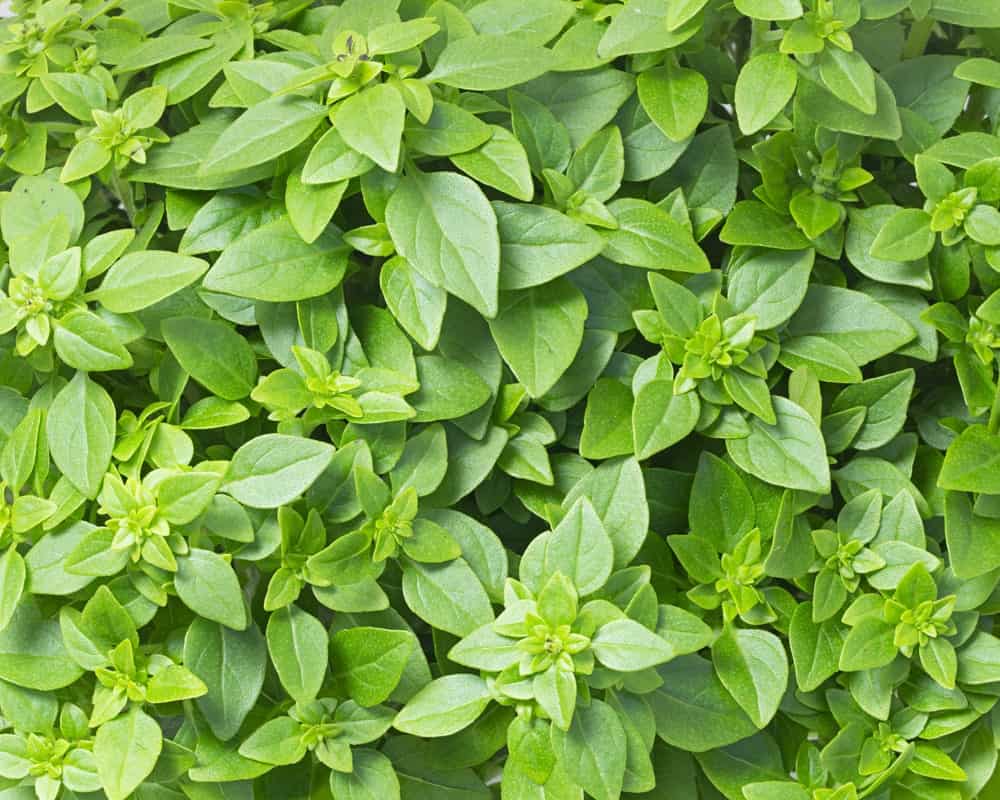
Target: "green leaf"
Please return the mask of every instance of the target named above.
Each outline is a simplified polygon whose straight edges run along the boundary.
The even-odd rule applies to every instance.
[[[178,247],[180,253],[190,255],[223,250],[230,244],[253,230],[281,216],[281,207],[268,197],[253,193],[221,193],[214,196],[197,210],[186,229]]]
[[[605,246],[601,236],[584,224],[555,210],[541,206],[494,201],[492,205],[497,217],[501,249],[500,288],[505,291],[539,286],[574,270],[599,254]]]
[[[544,168],[549,168],[561,172],[568,166],[572,153],[572,148],[569,131],[550,109],[534,98],[511,90],[508,94],[511,111],[511,118],[514,135],[524,148],[532,172],[540,176]]]
[[[25,688],[48,692],[70,685],[82,674],[80,667],[71,658],[64,645],[58,621],[43,618],[34,602],[22,600],[18,605],[9,623],[0,634],[0,679]]]
[[[163,737],[159,724],[138,707],[134,707],[122,716],[100,726],[94,740],[94,757],[101,783],[110,800],[125,800],[154,769],[163,746]]]
[[[683,42],[686,37],[682,34],[672,41],[670,36],[665,36],[663,30],[668,29],[668,20],[671,16],[671,5],[663,0],[634,0],[614,16],[598,45],[598,54],[603,58],[615,58],[622,55],[655,51]]]
[[[432,113],[424,124],[411,119],[405,130],[405,135],[408,146],[426,155],[439,156],[450,156],[470,151],[483,145],[491,139],[494,133],[493,129],[473,114],[456,105],[439,100],[435,102]]]
[[[508,440],[508,433],[499,427],[495,426],[490,428],[484,437],[480,440],[473,439],[454,427],[446,428],[449,462],[449,467],[441,484],[428,499],[434,506],[447,506],[466,496],[482,483],[495,465]]]
[[[380,286],[388,307],[399,324],[424,349],[433,350],[440,335],[447,303],[447,292],[428,281],[403,258],[395,257],[383,264],[380,276]]]
[[[208,290],[267,302],[284,302],[302,300],[327,294],[339,285],[346,271],[348,250],[337,233],[329,228],[311,243],[304,242],[287,217],[280,217],[256,229],[227,246],[204,278],[203,285]]]
[[[266,630],[267,650],[283,687],[296,702],[307,702],[314,699],[322,687],[325,676],[328,657],[328,636],[325,628],[319,620],[292,603],[270,615]]]
[[[343,197],[348,185],[347,180],[325,185],[308,184],[301,181],[301,173],[291,173],[286,184],[285,203],[289,219],[296,231],[305,242],[312,243],[326,230]]]
[[[696,655],[689,655],[672,660],[657,669],[663,684],[645,697],[655,716],[657,735],[670,745],[692,752],[705,752],[745,738],[756,732],[755,725],[726,690],[716,675],[710,662]]]
[[[735,96],[735,106],[741,132],[750,135],[762,129],[783,110],[794,94],[797,82],[797,69],[790,57],[780,53],[764,53],[751,58],[742,68],[736,81]]]
[[[646,499],[646,488],[643,472],[635,458],[624,458],[607,461],[581,479],[569,492],[562,503],[565,510],[573,507],[581,496],[589,500],[612,542],[616,569],[628,565],[643,546],[650,526],[650,514]]]
[[[541,0],[526,7],[517,0],[487,0],[470,8],[466,15],[480,34],[515,34],[521,39],[543,45],[556,36],[573,14],[569,4],[562,0]]]
[[[699,418],[700,403],[696,392],[689,392],[679,395],[674,394],[672,380],[657,380],[645,384],[636,394],[632,412],[632,432],[636,458],[645,459],[681,441],[693,431]]]
[[[793,20],[802,16],[803,8],[799,0],[736,0],[736,8],[742,15],[761,20]]]
[[[769,425],[755,415],[749,419],[750,433],[746,438],[726,440],[727,452],[739,467],[766,482],[785,487],[824,494],[830,490],[830,480],[825,447],[820,431],[812,417],[795,403],[780,397],[772,397],[777,420],[775,425]]]
[[[954,74],[957,78],[993,88],[1000,88],[1000,63],[992,59],[986,58],[969,58],[961,63],[955,70]]]
[[[592,640],[592,647],[598,660],[608,668],[622,672],[638,671],[655,666],[668,660],[674,656],[674,652],[670,645],[659,636],[633,620],[621,619],[606,623],[599,628]]]
[[[1000,22],[1000,16],[995,9],[988,7],[983,7],[969,0],[934,0],[931,7],[933,17],[942,21],[954,24],[981,27],[997,27]]]
[[[192,548],[187,556],[177,559],[178,568],[174,580],[174,585],[180,598],[186,606],[202,617],[222,624],[235,630],[244,630],[248,624],[248,618],[238,578],[229,563],[219,555],[211,551]]]
[[[581,292],[568,280],[558,279],[545,285],[502,294],[496,318],[490,321],[490,330],[501,354],[517,378],[534,398],[546,394],[569,367],[576,355],[582,341],[587,310],[586,301]]]
[[[712,645],[712,660],[720,680],[729,692],[758,728],[764,728],[775,715],[787,686],[789,673],[788,660],[780,639],[770,632],[759,630],[740,630],[730,625],[725,628],[722,634]]]
[[[46,431],[53,460],[68,481],[86,497],[95,497],[99,490],[115,444],[116,418],[114,404],[106,391],[83,372],[77,372],[73,379],[61,389],[53,401],[46,420]]]
[[[618,228],[604,233],[606,244],[603,255],[613,261],[632,266],[681,272],[706,272],[709,268],[709,261],[689,232],[666,211],[646,201],[626,198],[613,201],[607,206],[618,222]]]
[[[407,400],[416,411],[414,421],[425,422],[462,417],[475,411],[486,404],[491,396],[490,388],[480,376],[461,362],[434,355],[417,356],[417,378],[421,388],[415,393],[408,396]]]
[[[826,87],[839,98],[864,114],[874,115],[878,108],[875,83],[875,74],[865,57],[857,51],[845,51],[835,47],[824,49],[819,61],[819,73]]]
[[[574,714],[573,721],[562,742],[562,756],[570,777],[596,800],[613,800],[620,797],[626,766],[626,735],[621,723],[612,707],[598,700],[593,700],[590,705],[579,708]]]
[[[290,502],[307,490],[330,463],[335,449],[327,443],[281,434],[265,434],[249,441],[234,454],[221,489],[243,504],[256,508],[275,508]]]
[[[789,640],[794,664],[797,683],[805,691],[812,691],[838,671],[844,636],[843,627],[836,619],[829,619],[819,623],[813,622],[813,610],[811,601],[798,606],[793,616],[789,632]]]
[[[301,97],[278,96],[265,101],[247,110],[223,131],[209,152],[205,154],[201,169],[202,174],[244,169],[273,160],[306,140],[326,115],[326,107]]]
[[[190,317],[173,317],[163,322],[161,330],[168,347],[183,369],[214,394],[226,400],[239,400],[249,395],[257,380],[257,364],[256,357],[248,342],[231,327],[221,322]],[[212,342],[211,347],[205,348],[205,342]]]
[[[617,126],[609,126],[597,132],[579,147],[571,159],[566,174],[576,189],[599,201],[604,202],[611,198],[619,189],[624,175],[625,164],[624,148],[621,132]]]
[[[936,237],[930,227],[931,218],[926,212],[918,209],[900,209],[885,222],[871,246],[871,256],[882,259],[900,261],[913,261],[925,256],[931,251]]]
[[[449,42],[439,57],[432,71],[426,76],[427,80],[462,89],[471,89],[481,91],[494,91],[526,82],[543,74],[554,66],[554,59],[551,51],[518,36],[487,35],[465,37]]]
[[[352,95],[339,105],[333,119],[335,128],[348,146],[367,157],[389,172],[395,172],[398,166],[406,107],[400,94],[391,84],[376,84],[370,88]]]
[[[195,699],[195,703],[205,718],[212,732],[222,741],[234,737],[256,703],[264,681],[268,653],[264,637],[255,624],[251,623],[245,630],[237,631],[202,618],[196,618],[189,628],[184,639],[184,664],[208,686],[208,693]]]
[[[349,773],[339,772],[334,770],[330,771],[330,789],[334,796],[346,800],[397,800],[400,796],[400,783],[391,761],[379,751],[360,748],[352,751],[354,769]]]
[[[756,330],[767,330],[777,327],[792,316],[805,298],[814,261],[814,250],[795,251],[769,251],[759,252],[740,262],[730,274],[728,296],[735,311],[751,314],[756,317]]]
[[[962,683],[974,685],[989,683],[995,681],[1000,673],[1000,640],[988,633],[979,630],[960,650],[958,654],[958,680]]]
[[[951,567],[957,577],[968,580],[985,574],[1000,566],[1000,521],[973,513],[973,505],[968,495],[960,492],[947,492],[945,497],[944,516],[945,534]]]
[[[365,174],[374,166],[372,160],[350,147],[336,128],[330,128],[316,143],[310,152],[302,169],[301,177],[303,182],[310,185],[337,183]]]
[[[814,284],[808,290],[802,305],[789,322],[787,330],[790,335],[822,337],[829,344],[835,345],[848,354],[857,366],[862,366],[897,349],[914,338],[915,332],[907,322],[887,307],[860,292],[837,287]]]
[[[208,270],[209,266],[204,260],[188,256],[183,256],[167,251],[149,251],[128,253],[111,266],[95,295],[104,307],[116,313],[127,313],[137,311],[152,305],[188,286],[199,278]]]
[[[450,735],[465,728],[477,719],[490,703],[492,696],[484,680],[478,676],[466,674],[455,674],[439,678],[427,685],[411,699],[395,718],[392,725],[399,731],[422,737],[438,737]]]
[[[972,425],[965,429],[949,446],[938,477],[938,485],[943,489],[963,491],[984,492],[991,494],[1000,493],[1000,475],[995,467],[1000,461],[1000,438],[981,425]]]
[[[851,444],[857,450],[871,450],[888,443],[899,433],[905,423],[907,412],[915,381],[915,375],[911,368],[873,378],[847,387],[838,394],[830,408],[831,413],[835,413],[854,408],[866,408],[865,420]]]
[[[68,366],[85,371],[107,371],[127,369],[132,366],[133,361],[132,357],[119,340],[114,329],[100,317],[88,311],[76,310],[61,318],[55,328],[53,339],[56,352],[62,362]]]
[[[614,551],[611,539],[588,498],[581,498],[570,509],[548,539],[545,548],[545,574],[550,575],[558,572],[569,576],[581,597],[595,592],[603,586],[611,572],[614,561]]]
[[[486,592],[476,575],[461,558],[442,564],[427,564],[409,560],[403,572],[402,590],[407,605],[421,618],[435,627],[458,636],[464,636],[492,619],[493,612]]]
[[[702,74],[694,70],[669,66],[655,68],[640,74],[637,80],[638,95],[643,108],[657,127],[672,141],[681,141],[693,134],[706,112],[708,101],[708,83]]]
[[[473,181],[457,174],[441,172],[410,174],[403,178],[386,207],[386,223],[397,250],[426,280],[467,302],[490,319],[497,314],[500,261],[500,249],[496,217],[486,198]]]
[[[847,672],[878,668],[891,662],[896,654],[897,648],[893,641],[894,630],[893,626],[876,617],[866,617],[851,629],[844,641],[843,649],[840,656],[840,669]]]
[[[394,496],[412,486],[419,496],[425,496],[432,493],[439,485],[445,474],[447,467],[447,437],[444,427],[440,425],[431,425],[409,439],[405,445],[403,451],[390,474]]]
[[[901,117],[893,90],[880,75],[875,75],[875,88],[876,110],[874,114],[867,114],[832,93],[803,73],[798,81],[797,98],[804,112],[818,124],[829,129],[855,135],[895,141],[902,135]]]
[[[491,125],[492,137],[471,151],[451,155],[451,160],[454,165],[474,179],[519,200],[530,201],[534,194],[534,187],[531,175],[531,168],[525,148],[515,135],[505,128]]]
[[[67,571],[64,563],[69,555],[94,528],[91,524],[80,521],[47,533],[32,547],[24,557],[30,583],[29,588],[32,594],[66,595],[78,591],[89,584],[93,579],[89,576],[73,575]]]
[[[90,122],[92,118],[91,113],[93,109],[103,110],[107,102],[106,91],[102,82],[90,75],[69,73],[57,74],[43,76],[41,82],[47,93],[69,114],[84,122]]]
[[[719,235],[720,239],[727,244],[769,248],[779,250],[801,250],[809,247],[811,243],[798,228],[792,219],[759,202],[748,200],[737,202],[728,217]]]
[[[342,692],[363,706],[372,706],[389,699],[401,680],[417,643],[413,634],[408,631],[359,626],[339,631],[331,637],[329,649],[334,682]]]
[[[16,611],[18,602],[24,589],[27,571],[24,560],[15,548],[9,548],[0,559],[0,631],[7,627]]]
[[[848,211],[849,224],[845,244],[845,252],[851,264],[863,274],[873,279],[887,283],[906,285],[925,290],[931,288],[932,280],[926,259],[910,262],[903,261],[894,255],[889,260],[876,258],[871,254],[872,244],[883,227],[896,211],[896,207],[891,205],[878,205],[863,209],[852,209]]]

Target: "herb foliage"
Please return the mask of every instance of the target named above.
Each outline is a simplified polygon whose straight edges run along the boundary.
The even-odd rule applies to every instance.
[[[1000,563],[1000,5],[991,0],[15,0],[0,41],[0,800],[573,800],[630,797],[732,800],[962,800],[999,797]]]

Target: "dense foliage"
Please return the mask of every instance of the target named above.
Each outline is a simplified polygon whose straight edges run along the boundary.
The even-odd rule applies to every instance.
[[[965,800],[1000,798],[995,770],[1000,739],[1000,463],[1000,5],[994,0],[537,0],[18,0],[0,33],[0,800],[564,800],[642,797],[676,800]]]

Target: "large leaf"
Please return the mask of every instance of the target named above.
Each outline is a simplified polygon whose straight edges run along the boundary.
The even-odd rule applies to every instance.
[[[386,207],[386,222],[397,249],[425,279],[464,300],[489,318],[497,314],[500,261],[500,246],[495,213],[480,189],[468,178],[452,173],[418,173],[405,176]]]
[[[558,279],[544,285],[502,294],[497,315],[490,323],[490,328],[501,355],[519,380],[534,398],[543,395],[556,383],[573,361],[582,342],[587,311],[587,303],[582,293],[568,280]]]
[[[46,432],[49,439],[52,458],[63,474],[79,492],[88,497],[96,496],[111,458],[115,441],[116,421],[115,407],[108,393],[83,372],[78,373],[59,393],[53,401],[47,417]]]
[[[774,396],[773,401],[777,420],[773,426],[754,416],[749,419],[750,432],[746,438],[726,440],[727,451],[739,467],[767,482],[777,485],[823,494],[829,491],[830,477],[824,442],[819,429],[812,417],[799,406],[784,398]]]
[[[311,243],[304,242],[286,217],[280,217],[235,241],[223,250],[222,254],[204,278],[204,287],[210,290],[252,299],[273,302],[302,300],[327,294],[340,283],[346,271],[348,251],[339,236],[329,229]]]
[[[712,649],[713,662],[720,680],[729,692],[758,728],[764,728],[774,716],[785,692],[789,676],[788,660],[780,639],[770,632],[757,630],[742,630],[729,626],[713,644]]]

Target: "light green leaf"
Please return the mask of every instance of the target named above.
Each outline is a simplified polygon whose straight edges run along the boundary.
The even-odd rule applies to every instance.
[[[290,502],[307,490],[325,469],[333,457],[335,448],[324,442],[281,434],[266,434],[252,439],[237,450],[226,474],[221,490],[231,495],[240,502],[253,508],[275,508]]]
[[[824,494],[830,490],[830,475],[822,434],[811,416],[793,402],[781,397],[772,397],[777,420],[772,426],[755,416],[749,419],[750,433],[746,438],[726,440],[727,451],[739,467],[767,482],[780,486]]]
[[[712,658],[718,675],[724,686],[759,728],[764,728],[774,716],[787,687],[789,672],[787,656],[780,639],[771,632],[760,630],[741,630],[729,625],[712,645]]]
[[[582,341],[588,306],[581,292],[568,280],[558,279],[544,285],[502,294],[497,316],[490,321],[490,330],[501,354],[515,375],[533,397],[543,395],[554,385],[574,360]]]
[[[159,724],[136,706],[123,715],[100,726],[94,740],[94,755],[101,783],[110,800],[125,800],[153,770],[163,746],[163,737]]]
[[[476,184],[468,178],[452,173],[409,174],[403,179],[386,206],[386,223],[398,252],[427,280],[466,301],[486,317],[491,318],[497,314],[500,262],[500,248],[496,217],[486,198]]]
[[[83,372],[77,372],[74,378],[57,394],[47,415],[46,428],[52,458],[65,477],[86,497],[95,497],[99,490],[115,444],[116,418],[114,404],[106,391]]]

